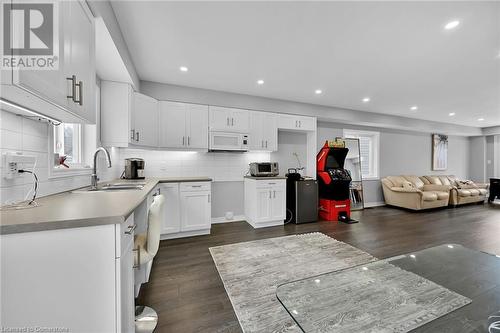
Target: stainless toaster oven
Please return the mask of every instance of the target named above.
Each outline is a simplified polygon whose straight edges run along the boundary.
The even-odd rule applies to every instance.
[[[276,162],[253,162],[255,163],[250,163],[250,175],[256,177],[277,176],[279,175],[279,170],[278,163]]]

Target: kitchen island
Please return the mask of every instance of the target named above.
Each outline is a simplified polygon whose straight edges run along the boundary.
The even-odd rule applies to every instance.
[[[145,184],[141,190],[86,191],[85,188],[57,194],[37,199],[38,207],[0,212],[1,281],[0,327],[23,329],[51,328],[72,332],[134,332],[134,274],[134,235],[146,231],[148,211],[154,195],[161,193],[163,188],[170,188],[174,185],[183,190],[177,194],[181,197],[186,197],[187,203],[209,201],[203,213],[210,214],[210,178],[159,178],[136,181]],[[197,232],[210,233],[210,225],[206,223],[201,226],[194,226],[203,230],[190,229],[190,233]],[[166,212],[176,207],[167,205]],[[171,229],[170,218],[166,224]],[[182,205],[176,208],[182,212]]]

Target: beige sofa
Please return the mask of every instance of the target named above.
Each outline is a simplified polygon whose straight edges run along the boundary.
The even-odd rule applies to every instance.
[[[381,181],[386,204],[399,207],[415,210],[443,207],[450,205],[454,206],[471,203],[482,202],[486,199],[488,184],[479,184],[468,181],[463,181],[452,175],[446,176],[424,176],[420,177],[412,175],[404,176],[389,176],[382,179]]]
[[[425,184],[418,176],[408,175],[403,176],[389,176],[382,179],[381,181],[386,204],[399,207],[415,210],[427,209],[448,206],[450,194],[451,186],[447,185]]]
[[[488,184],[481,184],[468,181],[459,180],[456,176],[451,175],[449,176],[426,176],[420,177],[424,184],[443,185],[451,185],[449,205],[456,206],[471,203],[485,202],[488,191]]]

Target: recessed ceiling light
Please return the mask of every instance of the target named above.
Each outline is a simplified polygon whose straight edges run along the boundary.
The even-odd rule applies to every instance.
[[[369,102],[370,100],[370,98],[369,97],[365,97],[365,99],[364,97],[362,101],[365,103]]]
[[[415,111],[419,108],[416,106],[412,106],[410,109],[410,110]]]
[[[316,91],[315,89],[315,94],[322,94],[322,90],[321,89],[317,89]]]
[[[476,120],[480,121],[484,121],[486,119],[482,118],[479,118]]]
[[[264,80],[260,79],[261,80],[257,80],[257,84],[259,85],[263,85],[264,84]]]
[[[456,20],[452,21],[451,21],[446,24],[444,28],[447,30],[450,30],[456,28],[460,23],[460,21]]]
[[[454,116],[457,114],[455,112],[451,112],[450,114],[449,112],[449,116]]]
[[[183,72],[187,72],[188,70],[189,69],[185,66],[182,66],[178,69]]]

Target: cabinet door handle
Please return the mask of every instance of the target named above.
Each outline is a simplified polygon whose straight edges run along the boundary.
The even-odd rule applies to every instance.
[[[187,145],[190,146],[190,136],[188,136],[187,139]]]
[[[227,126],[231,125],[230,124],[229,117],[227,117]]]
[[[140,138],[140,136],[139,131],[136,131],[136,141],[139,142]]]
[[[301,121],[299,119],[299,128],[301,128]]]
[[[261,148],[265,147],[264,146],[264,140],[261,140]]]
[[[272,192],[273,191],[269,190],[269,199],[273,198],[272,197]]]
[[[76,92],[76,75],[73,75],[70,77],[65,78],[70,81],[71,81],[71,95],[67,95],[67,98],[73,100],[73,102],[76,102],[75,98]]]
[[[131,138],[129,139],[134,140],[135,140],[135,129],[132,129],[131,132]]]
[[[127,229],[124,233],[128,235],[131,235],[133,233],[137,226],[135,223],[134,225],[128,226],[128,231]]]
[[[185,143],[185,138],[183,135],[182,140],[182,144],[184,147]]]
[[[140,248],[138,247],[133,249],[132,250],[132,251],[137,253],[137,263],[133,265],[133,269],[138,269],[140,266]]]
[[[234,126],[234,118],[231,118],[231,126]]]
[[[79,83],[74,85],[77,86],[78,86],[78,100],[74,100],[74,102],[80,105],[83,105],[83,81],[79,81]]]
[[[268,148],[268,142],[266,139],[265,144],[265,148]]]
[[[199,185],[193,185],[191,187],[196,188],[200,188],[203,186]]]

